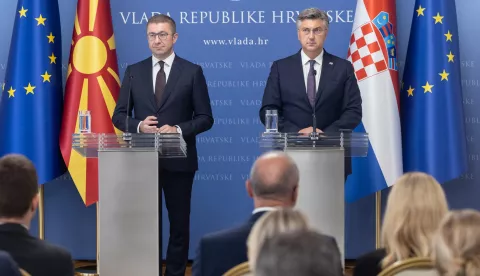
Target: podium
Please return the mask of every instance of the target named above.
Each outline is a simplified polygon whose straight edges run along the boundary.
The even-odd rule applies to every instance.
[[[263,133],[259,143],[262,150],[280,150],[286,152],[296,163],[299,170],[300,180],[296,208],[306,215],[312,228],[324,234],[329,235],[335,238],[339,247],[343,262],[345,255],[345,217],[344,196],[345,174],[345,157],[366,157],[368,150],[368,134],[348,131],[346,132],[313,134],[287,133]]]
[[[161,275],[162,267],[162,242],[161,238],[162,224],[161,216],[162,208],[162,199],[159,184],[159,158],[185,158],[187,150],[185,142],[180,134],[95,134],[73,134],[72,148],[81,156],[98,159],[98,174],[99,196],[97,220],[97,271],[99,275],[114,275],[119,276],[142,275]]]

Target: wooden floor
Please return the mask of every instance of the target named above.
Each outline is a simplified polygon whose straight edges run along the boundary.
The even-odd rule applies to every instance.
[[[96,271],[95,262],[85,261],[78,261],[74,263],[77,269],[76,276],[97,276]],[[345,276],[352,276],[352,272],[354,263],[351,261],[346,261],[346,263]],[[190,276],[192,275],[191,270],[191,263],[189,263],[187,267],[186,273],[185,276]],[[103,275],[98,275],[101,276]]]

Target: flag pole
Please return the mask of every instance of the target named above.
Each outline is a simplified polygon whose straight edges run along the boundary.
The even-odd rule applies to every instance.
[[[97,200],[96,207],[96,275],[98,276],[99,274],[99,237],[99,204]]]
[[[381,245],[380,246],[381,241],[380,241],[381,221],[381,191],[377,191],[375,194],[375,239],[375,243],[376,249],[379,249]]]
[[[38,225],[39,237],[43,241],[45,237],[43,236],[45,235],[44,230],[44,186],[42,185],[40,185],[39,190],[39,205],[38,209],[39,215],[39,221]]]

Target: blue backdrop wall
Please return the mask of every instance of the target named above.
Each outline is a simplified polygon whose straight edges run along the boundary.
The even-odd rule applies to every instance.
[[[257,116],[270,65],[273,60],[292,54],[300,49],[296,34],[294,19],[298,12],[307,7],[315,6],[328,11],[332,23],[325,47],[328,52],[345,58],[355,12],[356,0],[318,1],[303,0],[291,1],[212,0],[206,1],[187,0],[173,1],[143,0],[139,1],[116,0],[111,3],[120,74],[122,78],[126,66],[150,55],[146,40],[145,27],[146,20],[154,13],[167,13],[176,20],[179,39],[176,45],[177,54],[203,66],[208,83],[215,120],[214,127],[208,132],[198,137],[199,159],[200,168],[195,178],[192,203],[191,224],[191,247],[189,257],[193,258],[198,239],[206,233],[233,226],[247,219],[252,209],[252,203],[245,191],[244,184],[251,165],[259,153],[257,137],[263,128]],[[480,13],[480,2],[473,0],[457,0],[457,8],[461,53],[463,89],[469,151],[469,171],[459,179],[445,184],[450,205],[454,208],[468,207],[480,209],[478,180],[480,136],[480,110],[476,108],[480,100],[480,53],[475,36],[476,15]],[[68,174],[45,185],[45,232],[47,240],[64,246],[71,251],[75,259],[95,259],[96,229],[95,206],[85,208]],[[374,195],[346,204],[346,258],[355,258],[375,247]],[[17,1],[0,1],[0,83],[4,79]],[[401,76],[406,52],[414,6],[414,0],[397,1],[398,50]],[[77,0],[60,0],[63,46],[63,66],[65,78]],[[168,222],[165,218],[164,226],[165,246],[167,236]],[[36,220],[30,232],[36,234],[38,229]]]

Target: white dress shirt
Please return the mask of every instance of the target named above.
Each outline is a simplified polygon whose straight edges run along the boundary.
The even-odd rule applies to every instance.
[[[261,207],[254,209],[255,210],[251,213],[253,214],[257,214],[255,213],[262,212],[273,211],[277,209],[276,207]]]
[[[316,93],[318,90],[321,74],[324,50],[322,48],[322,52],[314,59],[317,62],[314,64],[314,68],[316,72],[315,80],[316,82]],[[308,79],[308,75],[310,68],[310,62],[308,61],[312,60],[305,54],[303,50],[302,49],[301,54],[301,55],[303,71],[305,86],[307,88]],[[307,93],[307,90],[304,91]]]
[[[152,55],[152,70],[153,88],[154,94],[155,92],[156,80],[157,75],[161,68],[159,62],[160,60],[156,58],[156,57]],[[175,53],[173,51],[172,54],[162,61],[164,61],[164,70],[166,78],[166,83],[168,83],[168,80],[172,65],[175,57]],[[141,121],[137,127],[137,133],[140,133],[140,127]],[[177,132],[181,134],[181,130],[179,126],[174,126],[177,128]]]
[[[152,55],[152,71],[153,87],[154,94],[155,92],[156,78],[158,73],[160,70],[160,66],[159,62],[160,60],[156,58],[156,57]],[[171,52],[173,53],[165,59],[163,60],[165,64],[164,65],[164,70],[166,77],[166,84],[168,81],[168,79],[171,69],[175,56],[175,52]]]

